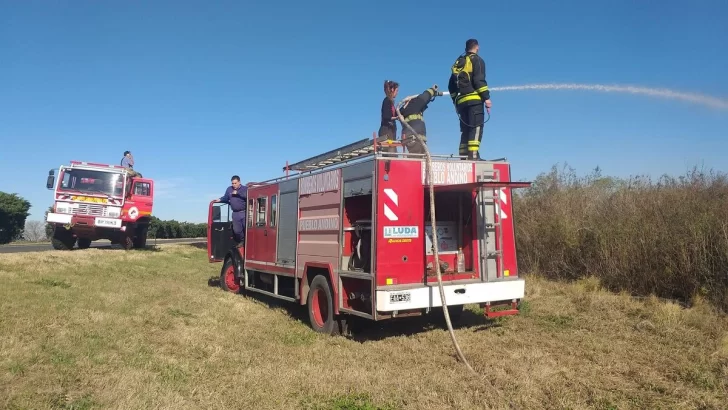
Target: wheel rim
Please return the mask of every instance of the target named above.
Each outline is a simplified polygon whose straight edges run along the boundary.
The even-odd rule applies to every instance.
[[[229,266],[225,273],[225,281],[226,285],[231,291],[236,292],[239,290],[239,286],[235,281],[234,270],[234,266]]]
[[[324,291],[319,288],[313,293],[313,314],[314,320],[317,326],[322,327],[324,326],[325,321],[328,316],[328,307],[326,301],[326,297]]]

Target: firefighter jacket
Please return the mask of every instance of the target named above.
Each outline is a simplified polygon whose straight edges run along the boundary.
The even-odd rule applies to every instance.
[[[425,126],[423,116],[424,111],[428,108],[428,104],[437,96],[442,95],[442,93],[437,91],[432,88],[428,88],[428,89],[416,97],[410,100],[400,111],[405,121],[418,133],[422,135],[426,135]],[[412,133],[404,126],[403,132],[407,135]]]
[[[485,77],[485,63],[479,55],[471,52],[467,52],[459,57],[451,67],[451,74],[448,86],[448,90],[455,106],[467,106],[477,104],[481,104],[486,100],[490,99],[488,87]]]

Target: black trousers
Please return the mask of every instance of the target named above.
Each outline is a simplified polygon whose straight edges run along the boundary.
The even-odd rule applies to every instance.
[[[418,154],[425,154],[425,149],[422,143],[426,143],[426,127],[424,121],[418,119],[414,119],[406,123],[417,133],[422,136],[424,141],[421,140],[415,135],[405,126],[403,124],[403,139],[408,152]]]
[[[459,147],[459,155],[467,155],[472,159],[479,158],[479,150],[483,132],[484,112],[484,103],[479,103],[467,106],[459,106],[457,109],[460,119],[460,125],[461,137]]]

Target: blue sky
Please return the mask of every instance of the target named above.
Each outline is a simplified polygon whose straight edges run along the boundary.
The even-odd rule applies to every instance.
[[[286,160],[293,162],[371,135],[377,130],[384,78],[400,82],[400,97],[421,92],[434,83],[446,88],[451,63],[462,51],[466,38],[479,39],[490,87],[536,83],[591,83],[645,86],[703,93],[728,100],[728,5],[725,1],[599,2],[570,1],[472,2],[467,15],[452,14],[464,9],[443,1],[347,2],[336,1],[218,2],[166,1],[144,2],[52,1],[0,1],[0,191],[17,193],[32,202],[31,219],[41,219],[53,196],[44,186],[47,171],[73,159],[117,163],[125,149],[134,152],[137,170],[157,181],[156,216],[165,219],[205,221],[208,201],[222,195],[233,173],[248,181],[277,177]],[[485,158],[509,157],[515,179],[531,179],[557,163],[567,162],[583,174],[598,166],[611,175],[682,173],[694,165],[728,171],[728,111],[683,102],[635,95],[561,91],[503,92],[492,92],[493,114],[485,129],[481,154]],[[447,97],[431,104],[426,116],[431,151],[439,153],[457,153],[458,120]]]

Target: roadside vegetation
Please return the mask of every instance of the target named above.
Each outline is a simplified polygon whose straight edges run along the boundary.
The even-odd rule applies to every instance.
[[[689,305],[705,299],[724,312],[728,311],[728,177],[722,173],[694,169],[679,177],[664,176],[656,180],[641,176],[625,179],[602,176],[598,169],[588,175],[579,178],[572,168],[565,166],[539,176],[530,189],[523,190],[514,201],[517,225],[516,232],[520,269],[530,275],[537,274],[551,279],[570,280],[593,277],[604,287],[616,291],[625,291],[637,296],[655,295]]]
[[[526,299],[519,316],[487,321],[475,306],[466,311],[456,334],[466,356],[480,376],[472,376],[456,359],[446,328],[424,320],[409,320],[367,329],[349,338],[321,336],[308,329],[304,311],[284,302],[280,306],[263,297],[246,297],[225,292],[214,286],[221,265],[207,263],[205,250],[188,245],[167,245],[135,251],[95,249],[0,255],[0,408],[119,408],[381,409],[580,408],[685,408],[722,409],[728,401],[728,320],[700,298],[688,309],[650,297],[638,299],[604,290],[596,278],[579,279],[570,283],[551,281],[536,275],[528,278]]]

